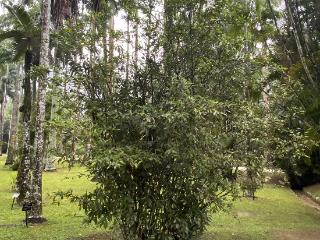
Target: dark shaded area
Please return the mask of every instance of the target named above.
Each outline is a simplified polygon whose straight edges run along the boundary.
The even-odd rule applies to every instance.
[[[40,217],[28,217],[28,223],[33,224],[40,224],[48,221],[47,220],[47,219],[43,217],[39,218]]]
[[[8,121],[5,121],[4,125],[3,136],[3,141],[2,148],[1,150],[4,155],[7,151],[9,138],[10,128],[10,121],[6,120]]]
[[[298,174],[293,167],[294,166],[288,166],[282,169],[287,173],[288,179],[290,183],[291,188],[295,190],[302,190],[304,187],[318,183],[320,183],[320,149],[315,149],[311,154],[310,161],[300,161],[297,166],[296,168],[298,168]]]

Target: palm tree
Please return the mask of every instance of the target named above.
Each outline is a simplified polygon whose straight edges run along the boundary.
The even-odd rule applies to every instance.
[[[43,167],[44,145],[44,129],[45,115],[46,93],[46,85],[48,73],[49,63],[49,48],[50,36],[51,0],[43,0],[42,3],[42,13],[41,11],[42,19],[40,51],[40,66],[44,71],[43,76],[39,76],[38,89],[38,99],[36,120],[35,151],[35,155],[33,171],[32,178],[32,195],[33,205],[31,213],[30,220],[37,223],[42,222],[45,220],[42,216],[42,175]]]
[[[8,39],[12,39],[15,53],[13,59],[13,60],[17,60],[24,56],[24,65],[25,77],[23,83],[24,96],[23,101],[23,106],[21,107],[23,123],[23,144],[21,161],[17,177],[17,187],[19,191],[19,202],[23,202],[30,191],[30,173],[31,153],[30,130],[31,110],[32,106],[31,85],[31,81],[29,73],[33,65],[37,65],[38,61],[39,45],[40,33],[39,29],[23,6],[17,5],[8,5],[4,5],[12,17],[13,26],[13,30],[8,30],[0,33],[0,41]]]

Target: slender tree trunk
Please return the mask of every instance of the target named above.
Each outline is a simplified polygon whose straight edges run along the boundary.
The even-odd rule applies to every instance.
[[[96,53],[96,45],[95,47],[96,41],[96,36],[95,38],[96,30],[96,24],[97,26],[96,19],[96,18],[93,14],[91,17],[90,28],[91,34],[92,32],[93,39],[91,39],[90,44],[90,54],[89,56],[91,68],[94,65]],[[77,62],[77,54],[75,57],[75,61]]]
[[[38,100],[36,122],[35,145],[35,154],[34,165],[32,175],[32,196],[33,204],[30,219],[34,222],[41,222],[45,219],[42,216],[42,178],[43,166],[44,144],[44,129],[45,115],[46,93],[46,83],[48,75],[47,71],[49,70],[49,52],[50,30],[50,22],[51,0],[42,0],[42,30],[41,34],[40,55],[40,66],[46,71],[42,77],[41,75],[39,79],[38,94]]]
[[[6,102],[6,83],[4,80],[1,87],[2,89],[2,99],[0,99],[0,105],[1,103],[0,110],[0,156],[2,156],[3,139],[4,131],[4,122],[5,122],[4,118]],[[7,64],[7,79],[8,77],[9,73],[9,69]]]
[[[15,90],[13,101],[13,105],[11,122],[9,142],[8,149],[8,153],[5,165],[10,165],[14,163],[15,156],[17,149],[17,141],[16,137],[18,121],[19,117],[19,108],[20,94],[19,89],[20,91],[20,81],[18,76],[15,80],[14,87],[14,92]],[[19,77],[20,75],[20,65],[19,67]]]
[[[48,141],[47,146],[48,151],[46,151],[46,158],[44,170],[47,171],[55,171],[56,169],[54,165],[54,152],[56,145],[56,131],[55,129],[51,129],[50,132],[47,133],[47,138],[48,140],[46,142]],[[55,98],[53,95],[51,101],[50,116],[50,120],[51,122],[54,118],[55,112]]]
[[[174,8],[174,4],[169,1],[170,0],[165,0],[164,3],[164,50],[163,54],[164,62],[164,69],[167,79],[168,80],[172,78],[173,72],[173,68],[176,66],[173,66],[173,60],[175,59],[174,52],[174,36],[173,38],[174,32],[173,34],[174,26],[174,14],[175,10]],[[170,81],[165,81],[168,82]]]
[[[309,46],[304,25],[302,21],[303,21],[303,16],[300,15],[299,5],[300,7],[301,5],[301,4],[299,0],[295,0],[295,2],[293,10],[293,14],[298,20],[296,25],[302,41],[301,41],[303,48],[304,51],[306,56],[311,56],[311,50]]]
[[[126,48],[127,46],[126,53],[126,82],[128,82],[129,78],[129,74],[130,58],[130,40],[131,42],[130,35],[130,23],[129,16],[127,16],[127,44]]]
[[[134,55],[134,67],[135,75],[137,75],[138,71],[138,60],[139,44],[139,27],[138,20],[135,24],[135,38]]]
[[[114,8],[113,3],[110,3],[111,7],[111,15],[109,21],[109,62],[110,74],[108,86],[110,94],[111,93],[113,92],[113,86],[114,68],[114,32],[115,28],[114,17],[115,12]]]
[[[302,64],[308,79],[314,89],[317,89],[317,86],[313,79],[307,64],[306,61],[301,43],[297,29],[293,16],[291,8],[290,1],[289,0],[285,0],[285,2],[288,14],[289,20],[290,21],[293,28],[293,31],[295,40],[300,58]]]
[[[291,66],[292,64],[292,59],[289,51],[286,46],[286,41],[281,33],[278,25],[276,16],[274,12],[274,10],[271,3],[271,0],[267,0],[268,5],[273,17],[274,24],[276,28],[278,36],[279,37],[284,51],[287,59],[288,65]]]
[[[104,58],[105,62],[107,62],[108,56],[108,42],[107,44],[108,38],[108,22],[107,20],[104,24],[103,40],[103,48]]]
[[[4,118],[4,98],[3,98],[1,103],[0,110],[0,156],[2,156],[2,152],[3,140],[3,134]]]
[[[134,32],[134,47],[133,60],[134,76],[135,82],[139,82],[138,69],[138,62],[139,44],[139,16],[137,11],[137,18],[135,19]],[[134,92],[133,92],[135,96],[138,96],[138,89],[136,85],[134,83]]]

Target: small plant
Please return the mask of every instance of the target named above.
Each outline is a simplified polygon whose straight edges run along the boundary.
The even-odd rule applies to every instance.
[[[18,171],[19,165],[20,165],[20,161],[19,160],[15,160],[13,164],[11,165],[11,169],[14,171]]]

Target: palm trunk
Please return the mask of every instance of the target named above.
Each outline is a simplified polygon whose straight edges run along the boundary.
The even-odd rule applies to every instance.
[[[47,146],[49,151],[46,151],[46,158],[44,170],[47,171],[55,171],[56,169],[54,165],[54,155],[51,153],[54,152],[56,144],[56,131],[57,130],[53,129],[51,131],[47,133],[47,138],[49,139],[49,143],[47,143]],[[54,117],[55,111],[55,99],[53,95],[51,101],[50,117],[50,121],[52,121]]]
[[[46,88],[47,74],[39,78],[38,95],[38,100],[36,122],[35,145],[35,154],[34,165],[32,173],[32,196],[33,204],[31,213],[30,218],[33,222],[43,222],[44,218],[42,216],[42,178],[43,166],[44,144],[44,130],[45,114],[46,92]],[[42,0],[42,30],[41,34],[40,55],[40,67],[43,67],[45,71],[48,71],[49,63],[49,52],[50,30],[50,22],[51,0]]]
[[[22,110],[22,128],[23,126],[22,132],[23,136],[22,145],[21,162],[18,170],[17,179],[17,187],[19,194],[18,202],[23,202],[29,196],[30,190],[30,176],[31,154],[30,131],[31,107],[31,83],[29,74],[32,66],[33,59],[33,55],[31,51],[27,51],[25,55],[25,76],[23,86],[24,94]]]
[[[15,90],[13,101],[13,106],[11,122],[9,142],[7,159],[5,165],[9,165],[13,164],[15,158],[15,154],[17,150],[17,141],[16,137],[18,120],[19,116],[19,108],[20,92],[19,94],[20,86],[20,82],[19,78],[15,78],[14,88],[14,92]],[[20,66],[19,69],[20,71]]]

